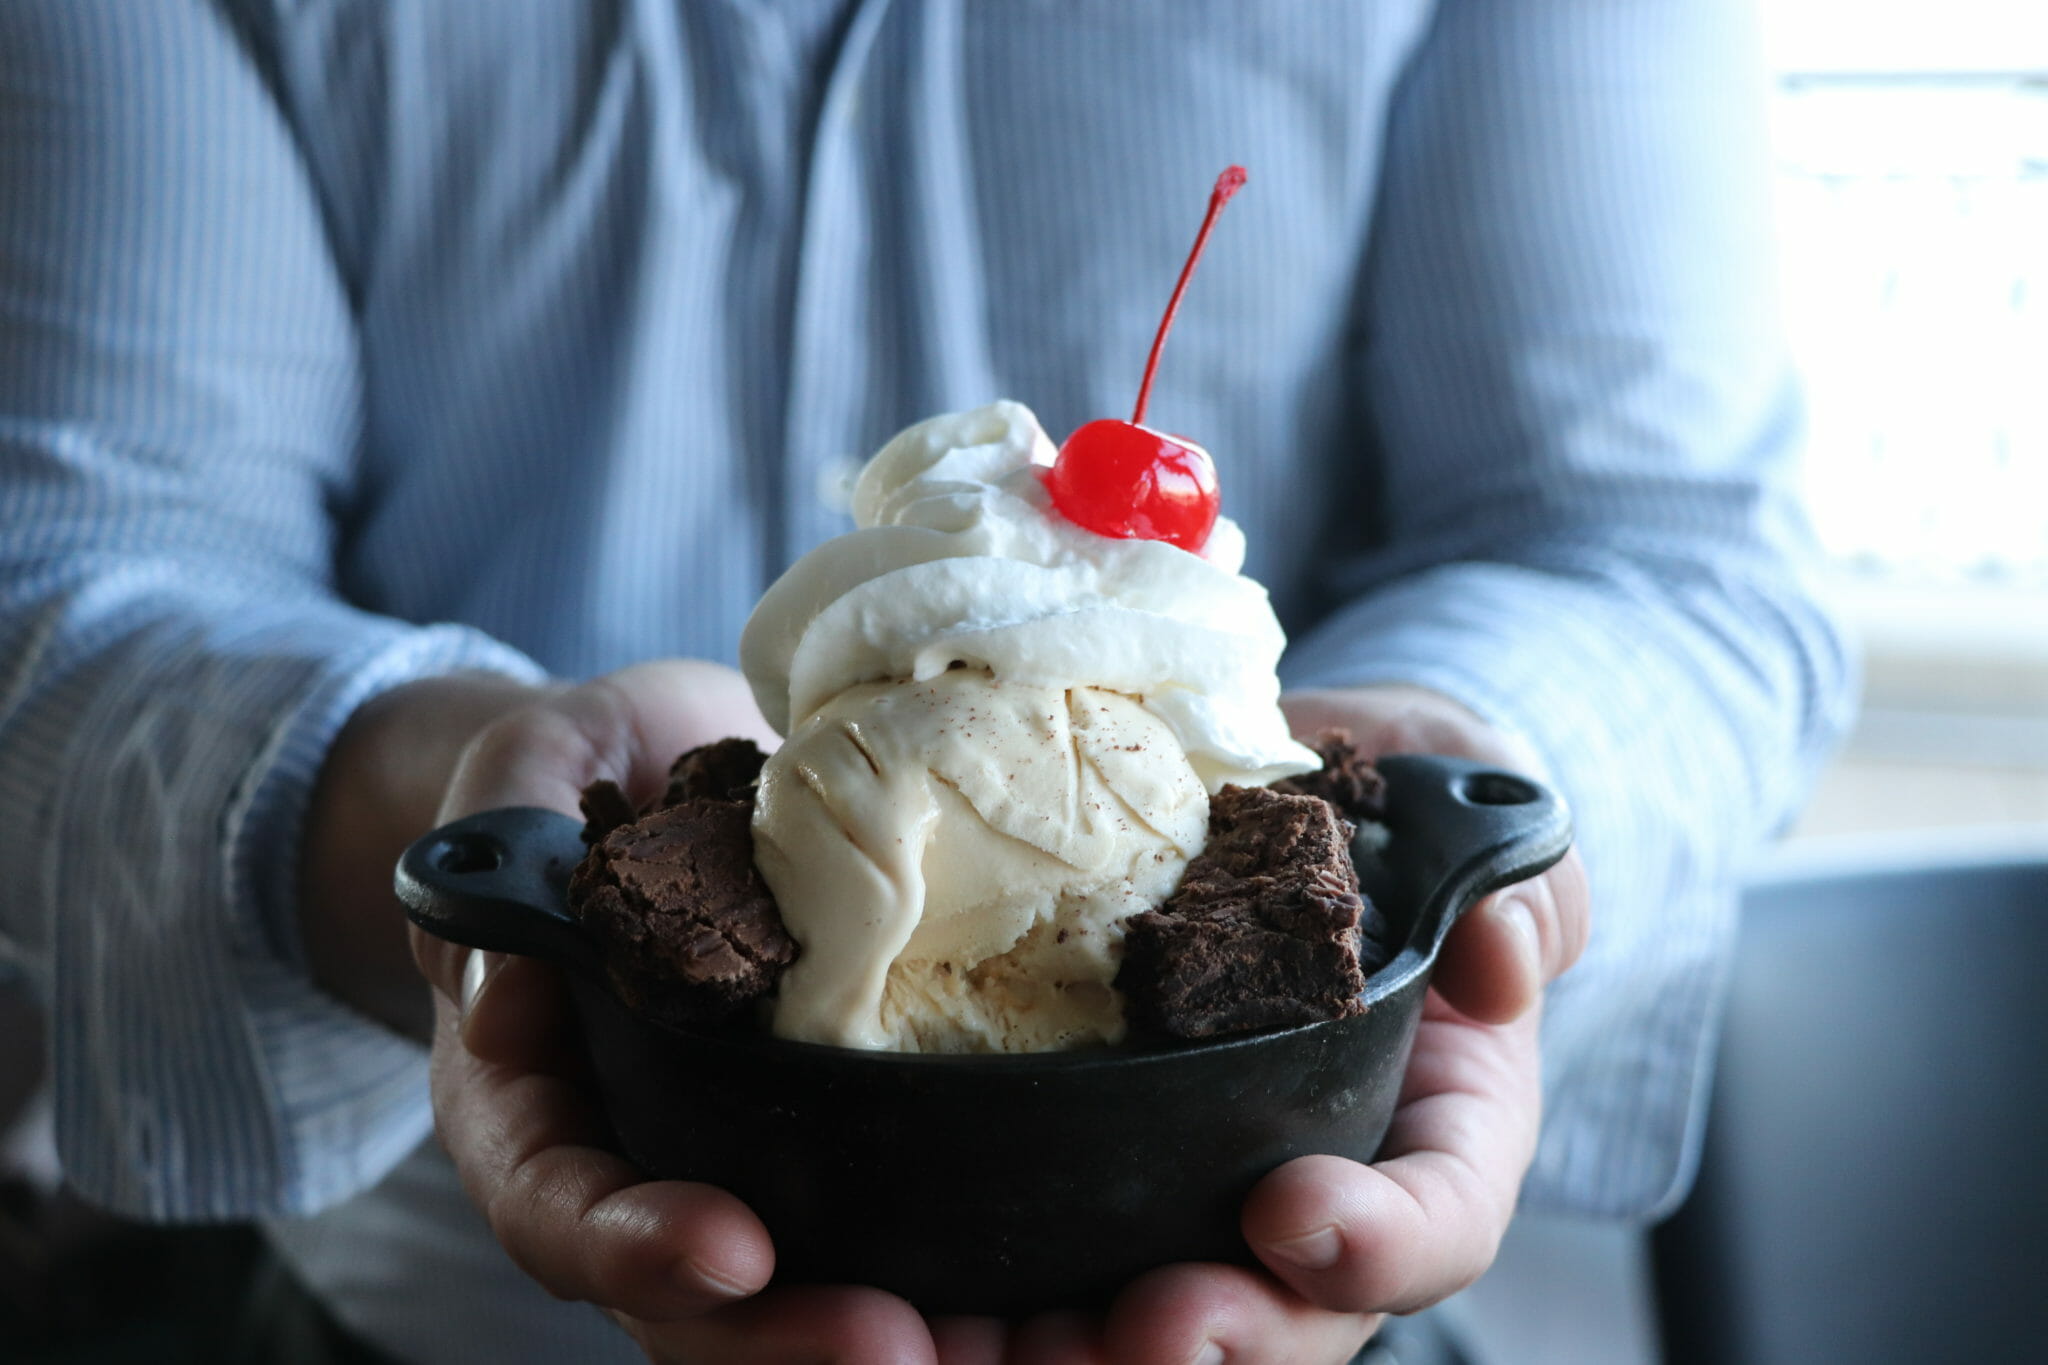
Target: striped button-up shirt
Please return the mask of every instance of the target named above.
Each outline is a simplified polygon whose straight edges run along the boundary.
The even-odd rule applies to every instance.
[[[1842,649],[1801,585],[1793,463],[1800,421],[1773,305],[1760,75],[1742,6],[1583,0],[522,0],[389,4],[368,0],[9,0],[0,6],[0,671],[0,952],[48,1006],[61,1153],[74,1182],[121,1209],[167,1218],[316,1211],[375,1182],[428,1132],[423,1055],[315,991],[294,934],[294,846],[322,755],[355,706],[403,681],[460,668],[577,678],[658,654],[731,659],[750,603],[790,559],[846,525],[820,486],[916,417],[1012,395],[1056,432],[1128,409],[1157,315],[1218,168],[1251,167],[1188,299],[1153,395],[1152,420],[1203,440],[1293,641],[1283,672],[1292,684],[1421,683],[1532,739],[1575,809],[1598,920],[1584,963],[1555,988],[1546,1023],[1548,1123],[1528,1199],[1588,1211],[1643,1212],[1681,1181],[1739,867],[1792,808],[1848,706]]]

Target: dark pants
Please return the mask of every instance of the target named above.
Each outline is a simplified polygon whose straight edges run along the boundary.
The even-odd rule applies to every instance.
[[[223,1365],[265,1365],[269,1362],[289,1362],[293,1365],[396,1365],[390,1358],[344,1329],[274,1253],[267,1252],[254,1269],[232,1352]]]

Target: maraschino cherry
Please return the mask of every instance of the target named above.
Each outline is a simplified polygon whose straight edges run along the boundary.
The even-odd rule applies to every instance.
[[[1213,461],[1200,445],[1142,426],[1162,348],[1218,214],[1247,178],[1244,168],[1231,165],[1216,181],[1204,219],[1154,338],[1131,420],[1098,419],[1082,425],[1062,446],[1045,480],[1055,508],[1071,521],[1107,537],[1161,540],[1199,554],[1218,517],[1220,499]]]

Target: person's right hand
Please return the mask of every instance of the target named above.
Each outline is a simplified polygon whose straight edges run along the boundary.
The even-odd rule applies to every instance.
[[[468,1191],[514,1262],[558,1298],[590,1301],[606,1310],[655,1362],[823,1361],[907,1365],[937,1360],[931,1334],[910,1304],[877,1289],[851,1287],[764,1288],[774,1266],[767,1230],[736,1197],[712,1186],[678,1181],[649,1181],[603,1144],[605,1127],[586,1085],[564,988],[554,967],[535,960],[469,950],[414,930],[413,956],[434,989],[431,1078],[438,1132]],[[660,792],[674,756],[697,745],[736,734],[775,744],[739,673],[707,662],[669,661],[639,665],[571,689],[541,694],[483,727],[462,752],[437,814],[442,822],[501,805],[543,806],[574,815],[582,787],[602,777],[619,782],[637,803]]]

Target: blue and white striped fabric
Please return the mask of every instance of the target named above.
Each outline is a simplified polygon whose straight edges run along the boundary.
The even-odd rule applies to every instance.
[[[72,1179],[113,1206],[164,1219],[311,1212],[372,1183],[428,1131],[421,1056],[313,991],[293,937],[293,844],[320,756],[354,706],[402,680],[465,667],[574,678],[665,653],[729,659],[754,596],[795,554],[844,526],[818,486],[907,421],[1007,394],[1032,404],[1055,433],[1128,408],[1155,320],[1218,168],[1252,168],[1192,291],[1154,394],[1153,420],[1204,440],[1290,631],[1294,683],[1409,681],[1441,689],[1537,742],[1576,808],[1597,899],[1596,941],[1548,1014],[1549,1126],[1529,1201],[1617,1214],[1651,1209],[1680,1181],[1739,863],[1790,811],[1848,705],[1841,647],[1797,581],[1796,401],[1775,327],[1756,61],[1742,7],[1593,0],[1018,0],[534,0],[398,5],[366,0],[5,0],[0,19],[0,820],[7,870],[0,948],[45,994],[54,1022],[59,1140]]]

